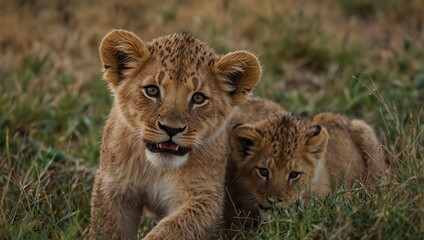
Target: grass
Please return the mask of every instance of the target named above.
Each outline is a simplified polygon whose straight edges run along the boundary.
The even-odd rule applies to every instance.
[[[79,85],[65,75],[51,78],[47,72],[49,61],[48,55],[44,56],[24,58],[21,68],[14,70],[10,70],[2,80],[0,88],[2,92],[0,99],[0,136],[0,161],[1,165],[0,182],[2,187],[1,200],[1,214],[0,231],[2,236],[8,236],[13,239],[50,238],[70,238],[78,236],[84,228],[89,216],[89,206],[91,187],[89,183],[92,177],[88,167],[94,164],[99,155],[98,145],[100,137],[101,127],[107,108],[97,111],[96,102],[107,102],[108,94],[97,92],[97,88],[105,89],[104,85]],[[89,99],[97,94],[102,95],[96,100]],[[86,90],[90,91],[90,98]],[[85,159],[83,163],[79,158]]]
[[[36,0],[8,6],[9,11],[24,14],[28,7],[40,18],[17,21],[22,32],[10,34],[0,31],[0,49],[4,57],[0,62],[0,234],[4,239],[79,239],[89,221],[90,201],[94,168],[98,162],[101,131],[111,103],[111,96],[100,76],[97,49],[99,37],[114,27],[128,28],[148,37],[189,27],[194,32],[221,52],[244,48],[259,54],[264,68],[264,76],[255,94],[274,100],[299,115],[307,115],[323,111],[337,111],[352,117],[366,119],[377,131],[390,166],[391,179],[370,190],[358,185],[351,189],[335,189],[333,195],[326,199],[312,202],[304,208],[295,202],[269,213],[269,220],[256,232],[243,232],[247,239],[279,239],[283,238],[320,239],[420,239],[424,233],[424,51],[421,47],[422,38],[418,26],[424,23],[424,9],[413,0],[407,3],[376,3],[364,0],[358,1],[326,0],[319,4],[308,2],[304,5],[286,1],[279,4],[229,1],[201,6],[194,1],[174,2],[162,6],[133,3],[102,5],[102,9],[118,19],[122,26],[111,25],[109,20],[91,9],[89,3],[80,8],[68,1],[62,3],[77,30],[71,31],[64,25],[46,16],[54,9],[43,0]],[[349,37],[343,27],[356,17],[368,23],[355,32],[355,25],[350,30]],[[101,30],[83,28],[87,19],[94,20]],[[140,233],[145,235],[152,223],[146,218],[140,228]],[[383,28],[388,25],[393,26],[393,32],[389,37]],[[146,11],[137,23],[139,5]],[[30,21],[40,21],[41,30],[32,25]],[[381,29],[376,36],[367,33]],[[119,12],[112,11],[114,5],[119,6]],[[344,200],[345,193],[351,196],[349,201]],[[398,4],[392,12],[390,4]],[[193,11],[203,15],[192,17]],[[274,6],[266,11],[267,4]],[[56,33],[66,34],[54,37]]]

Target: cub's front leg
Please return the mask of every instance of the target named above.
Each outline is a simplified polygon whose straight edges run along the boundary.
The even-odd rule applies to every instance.
[[[100,169],[99,169],[95,179],[91,205],[91,217],[92,217],[89,235],[90,239],[104,238],[131,239],[136,235],[140,220],[142,209],[141,201],[138,201],[136,194],[127,188],[125,189],[119,186],[119,182],[111,181],[111,177],[106,174]]]
[[[222,194],[213,194],[205,193],[205,196],[192,196],[173,213],[159,222],[145,238],[146,240],[167,239],[191,239],[195,240],[200,239],[208,239],[210,236],[221,217],[222,213],[222,202],[223,204]]]

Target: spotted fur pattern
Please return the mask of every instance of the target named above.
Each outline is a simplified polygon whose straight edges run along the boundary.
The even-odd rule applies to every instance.
[[[384,156],[379,148],[379,143],[371,127],[362,120],[352,120],[342,115],[331,113],[320,113],[309,119],[303,120],[287,112],[277,109],[269,112],[260,120],[238,125],[231,131],[230,144],[232,149],[227,170],[226,185],[229,193],[226,202],[224,215],[225,219],[223,226],[224,231],[231,236],[231,231],[224,230],[246,227],[255,227],[256,222],[247,222],[236,217],[249,215],[251,219],[262,219],[265,210],[271,208],[275,203],[283,206],[288,198],[295,199],[304,199],[309,185],[313,194],[323,197],[327,195],[333,187],[343,184],[348,188],[356,180],[370,183],[376,177],[381,177],[385,170]]]
[[[157,224],[144,239],[207,239],[222,215],[224,177],[228,144],[228,138],[225,127],[231,114],[237,106],[246,101],[252,88],[258,83],[261,73],[261,67],[256,57],[245,51],[232,52],[222,56],[217,54],[206,44],[187,32],[178,33],[164,36],[145,43],[132,33],[122,30],[116,30],[107,34],[100,45],[100,54],[104,67],[104,78],[108,83],[114,98],[113,106],[106,122],[103,134],[99,169],[96,174],[91,203],[91,223],[88,237],[93,238],[99,237],[125,239],[132,239],[136,237],[141,214],[146,211],[155,217]]]

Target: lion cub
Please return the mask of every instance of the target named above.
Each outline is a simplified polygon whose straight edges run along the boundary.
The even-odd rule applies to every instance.
[[[383,153],[379,149],[379,143],[372,128],[363,121],[359,120],[351,120],[344,116],[333,113],[322,113],[304,121],[289,113],[281,111],[274,114],[269,113],[267,118],[257,122],[238,125],[230,132],[230,145],[232,149],[227,170],[227,179],[226,185],[229,193],[226,202],[224,229],[254,227],[255,222],[239,218],[247,215],[251,218],[259,219],[266,209],[270,208],[275,204],[283,204],[286,198],[302,199],[305,195],[307,185],[310,184],[311,191],[318,196],[325,196],[330,193],[332,186],[340,186],[343,182],[348,188],[355,180],[368,181],[383,174],[385,167]]]
[[[134,34],[123,30],[115,30],[106,35],[100,45],[100,54],[104,68],[104,78],[108,83],[114,98],[113,105],[104,128],[101,148],[100,165],[95,178],[91,204],[91,221],[88,238],[123,239],[136,238],[142,211],[153,213],[159,222],[147,235],[145,239],[207,239],[222,216],[225,172],[228,144],[228,134],[225,130],[229,117],[237,106],[246,101],[251,91],[260,79],[261,69],[258,59],[253,55],[245,51],[232,52],[225,55],[218,55],[210,47],[187,32],[178,33],[164,36],[145,43]]]

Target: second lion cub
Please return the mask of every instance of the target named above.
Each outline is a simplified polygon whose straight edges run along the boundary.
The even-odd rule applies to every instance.
[[[384,157],[382,151],[379,151],[379,143],[373,129],[362,120],[352,120],[342,115],[331,113],[322,113],[304,121],[283,110],[257,122],[238,125],[231,131],[230,144],[232,150],[227,171],[227,183],[228,195],[225,213],[225,220],[224,229],[241,228],[237,215],[245,214],[252,218],[260,219],[265,210],[270,208],[276,203],[282,205],[287,198],[304,199],[307,185],[310,184],[311,191],[318,196],[326,196],[331,190],[333,186],[340,186],[343,182],[348,188],[356,180],[369,182],[375,177],[382,175],[385,169]]]

